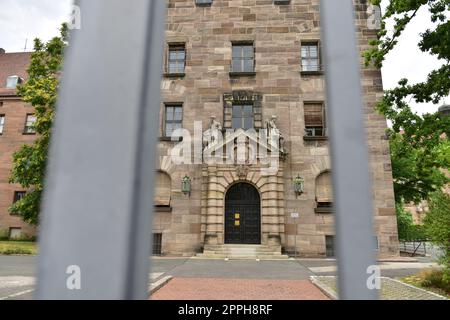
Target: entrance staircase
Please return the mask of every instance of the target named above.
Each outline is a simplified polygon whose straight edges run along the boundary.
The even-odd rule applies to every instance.
[[[286,255],[281,254],[281,246],[255,245],[227,244],[225,245],[205,245],[203,253],[197,254],[197,258],[223,259],[236,260],[285,260],[290,258]]]

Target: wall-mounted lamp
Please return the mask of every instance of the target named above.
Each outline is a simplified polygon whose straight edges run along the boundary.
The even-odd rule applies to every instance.
[[[190,195],[191,189],[191,179],[190,177],[186,175],[182,180],[182,190],[183,194],[188,195]]]
[[[303,194],[304,190],[304,178],[303,178],[298,175],[293,180],[294,190],[297,195],[299,195]]]

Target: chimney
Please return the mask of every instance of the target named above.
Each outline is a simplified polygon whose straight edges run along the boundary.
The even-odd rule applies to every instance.
[[[0,49],[0,54],[5,54],[5,49],[1,48]]]

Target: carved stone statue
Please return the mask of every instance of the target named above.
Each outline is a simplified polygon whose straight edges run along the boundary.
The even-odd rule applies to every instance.
[[[276,124],[277,116],[273,115],[272,116],[270,120],[266,120],[266,126],[269,143],[271,145],[277,148],[281,151],[283,151],[284,139],[283,135],[281,133]]]
[[[223,127],[222,127],[221,123],[217,121],[215,116],[211,116],[211,121],[210,128],[206,131],[204,132],[203,137],[203,143],[205,148],[209,147],[220,141],[221,136]]]
[[[217,121],[215,116],[211,116],[211,124],[210,129],[213,131],[219,131],[221,132],[223,128],[221,123]]]

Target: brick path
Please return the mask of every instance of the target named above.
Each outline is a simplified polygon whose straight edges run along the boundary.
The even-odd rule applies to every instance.
[[[206,278],[174,278],[166,285],[152,295],[151,299],[156,300],[329,300],[324,294],[308,280],[273,280],[251,279],[228,279]]]

